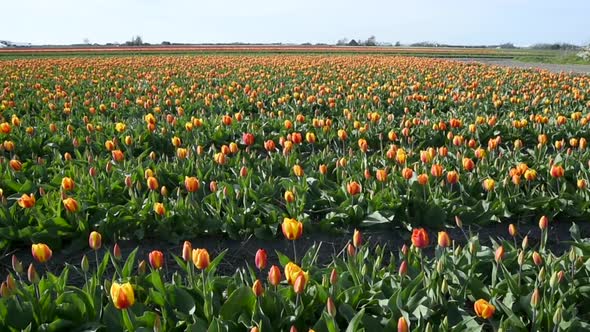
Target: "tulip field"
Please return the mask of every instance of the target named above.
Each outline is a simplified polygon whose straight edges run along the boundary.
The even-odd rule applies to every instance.
[[[46,57],[0,59],[0,248],[9,258],[14,250],[31,247],[31,257],[12,256],[12,266],[1,271],[0,331],[404,331],[590,331],[590,245],[576,225],[590,220],[590,149],[590,76],[505,68],[435,59],[366,54],[245,54]],[[212,248],[193,248],[188,240],[213,235],[236,239],[259,238],[261,249],[230,275],[217,273],[226,251],[209,255]],[[297,242],[309,234],[350,234],[350,243],[320,265],[319,243],[299,252]],[[183,250],[170,258],[158,249],[141,258],[137,250],[122,256],[117,241],[184,243]],[[388,248],[365,240],[363,229],[394,229],[407,244],[400,248]],[[83,243],[90,253],[55,270],[47,264],[57,251]],[[555,222],[573,222],[567,250],[555,250],[548,246]],[[490,239],[476,236],[469,229],[504,222],[506,233]],[[289,252],[266,252],[263,240],[278,238],[289,242]],[[535,234],[519,234],[519,225],[535,225]],[[448,229],[459,229],[461,238],[451,238]]]

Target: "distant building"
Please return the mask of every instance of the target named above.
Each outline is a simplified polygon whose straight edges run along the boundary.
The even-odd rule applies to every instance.
[[[0,40],[0,47],[30,47],[33,46],[29,43],[22,43],[7,41]]]

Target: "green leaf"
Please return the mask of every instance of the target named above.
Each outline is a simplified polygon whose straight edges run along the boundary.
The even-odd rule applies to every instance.
[[[256,302],[256,298],[250,287],[242,286],[234,291],[227,300],[222,306],[220,310],[220,316],[225,320],[232,321],[236,319],[240,314],[245,313],[252,315]]]
[[[127,259],[123,267],[122,272],[122,278],[127,278],[131,277],[135,262],[135,258],[139,248],[135,248],[130,254]]]
[[[291,259],[287,256],[279,251],[275,250],[276,253],[279,259],[280,264],[284,267],[285,266],[290,262],[291,262]]]
[[[365,311],[365,309],[363,308],[351,319],[348,326],[346,330],[346,332],[354,332],[358,331],[359,324],[361,324]]]

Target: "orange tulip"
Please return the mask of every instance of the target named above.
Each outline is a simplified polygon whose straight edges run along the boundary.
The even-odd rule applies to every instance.
[[[455,171],[451,171],[447,172],[447,182],[450,184],[454,184],[458,182],[459,180],[459,176],[457,172]]]
[[[404,179],[409,180],[413,177],[414,173],[414,172],[411,168],[407,168],[402,169],[402,175]]]
[[[294,193],[290,191],[286,191],[284,194],[284,198],[287,203],[291,203],[295,201],[295,197]]]
[[[205,269],[209,266],[210,262],[210,259],[208,251],[206,249],[202,249],[198,248],[200,249],[193,249],[192,254],[192,259],[195,266],[200,270]]]
[[[13,159],[9,162],[10,167],[16,172],[18,172],[22,170],[22,164],[19,160]]]
[[[495,254],[495,260],[497,263],[501,262],[504,256],[505,252],[505,250],[503,246],[500,246],[496,249]]]
[[[437,164],[433,164],[431,167],[431,175],[435,177],[441,177],[443,173],[443,169],[442,165]]]
[[[545,230],[548,226],[549,221],[547,217],[546,216],[542,216],[539,221],[539,227],[541,230]]]
[[[185,188],[188,192],[195,192],[199,190],[200,186],[199,180],[195,177],[189,177],[185,176],[185,182],[184,180]]]
[[[323,164],[322,163],[319,167],[319,172],[323,175],[327,174],[327,165]]]
[[[402,316],[398,319],[397,330],[399,332],[408,332],[409,330],[408,324],[406,319]]]
[[[160,251],[155,250],[151,252],[150,252],[148,256],[149,262],[152,268],[155,269],[159,269],[163,266],[164,260],[164,256],[162,252]]]
[[[355,228],[353,235],[353,244],[355,248],[359,248],[362,244],[362,236],[361,232],[356,229]]]
[[[256,267],[260,270],[262,270],[266,267],[268,258],[267,259],[267,254],[265,250],[264,249],[260,249],[256,252],[255,259],[255,263]]]
[[[478,299],[474,304],[474,309],[477,316],[485,319],[489,319],[490,318],[494,315],[495,311],[495,306],[483,299]]]
[[[183,260],[187,262],[191,260],[192,256],[192,246],[191,242],[187,241],[184,241],[183,247],[182,250],[182,256]]]
[[[77,201],[73,198],[70,197],[63,200],[63,204],[67,211],[72,213],[78,211],[79,207],[79,205]]]
[[[253,285],[252,288],[252,290],[255,296],[258,296],[256,297],[263,295],[264,291],[264,289],[262,283],[261,284],[260,280],[256,280]]]
[[[293,171],[296,176],[298,177],[302,177],[304,175],[304,171],[302,167],[299,165],[294,165],[293,167]]]
[[[124,155],[122,151],[120,150],[115,150],[111,151],[112,155],[112,159],[116,162],[122,162],[124,159]]]
[[[111,298],[115,307],[118,309],[126,309],[130,307],[134,304],[135,300],[133,288],[130,283],[119,284],[116,282],[114,282],[111,287],[110,292]]]
[[[424,228],[421,228],[417,229],[413,229],[413,231],[411,239],[413,245],[418,248],[424,248],[428,246],[429,242],[429,238],[428,234]]]
[[[32,255],[35,260],[40,263],[44,263],[51,259],[52,255],[52,251],[46,244],[40,243],[38,244],[33,244],[31,247]]]
[[[166,213],[166,210],[164,204],[159,202],[155,202],[154,205],[153,209],[156,214],[162,216]]]
[[[35,197],[32,193],[30,196],[26,194],[23,194],[18,200],[17,202],[20,207],[23,208],[31,208],[35,205],[36,201]]]
[[[380,182],[386,182],[387,180],[388,174],[386,169],[380,169],[376,171],[376,179]]]
[[[281,225],[284,236],[289,240],[295,240],[299,239],[302,235],[303,228],[303,224],[295,219],[289,218],[284,218],[282,225]]]
[[[159,187],[159,183],[157,179],[155,177],[151,176],[147,178],[147,185],[150,190],[154,191],[158,189]]]
[[[561,166],[554,166],[556,165],[552,166],[550,171],[550,175],[555,178],[559,178],[564,176],[564,168]]]
[[[300,272],[294,282],[293,287],[296,294],[301,294],[304,292],[306,284],[308,279],[306,275],[302,272]]]
[[[441,248],[445,248],[449,246],[451,242],[448,233],[444,231],[440,231],[442,232],[438,232],[438,244]]]
[[[355,181],[353,181],[347,184],[347,192],[352,196],[359,194],[361,191],[361,187],[359,183]]]
[[[279,268],[275,265],[274,265],[270,268],[268,276],[269,283],[273,285],[273,286],[277,286],[280,282],[282,275],[281,277],[281,272]]]
[[[417,176],[417,180],[419,184],[424,186],[425,185],[428,183],[428,175],[425,173],[423,173]]]

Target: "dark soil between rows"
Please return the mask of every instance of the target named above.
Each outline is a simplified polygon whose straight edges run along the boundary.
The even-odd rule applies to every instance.
[[[282,235],[278,235],[276,239],[263,240],[252,237],[241,240],[234,240],[221,236],[204,237],[188,239],[194,248],[207,248],[212,259],[225,249],[229,249],[218,268],[218,274],[229,275],[241,267],[254,266],[255,253],[260,248],[267,250],[269,266],[279,264],[276,250],[292,257],[293,251],[292,242],[284,239]],[[329,263],[334,256],[341,255],[352,236],[352,230],[346,234],[304,234],[302,238],[296,241],[298,259],[314,244],[321,243],[318,262],[322,265]],[[134,248],[139,247],[137,261],[148,260],[148,254],[153,250],[163,251],[166,260],[165,273],[170,275],[179,269],[172,255],[181,256],[183,242],[172,244],[163,240],[150,239],[141,241],[119,241],[124,260]],[[372,228],[362,230],[363,241],[371,246],[384,245],[396,255],[404,244],[410,245],[410,231],[403,229],[394,229],[390,227]],[[55,253],[47,266],[54,273],[61,271],[66,263],[79,266],[83,253],[87,256],[91,265],[95,266],[95,253],[89,248],[72,245]],[[570,244],[563,242],[571,240],[570,231],[571,221],[550,222],[548,247],[554,254],[561,254],[570,249]],[[482,226],[464,226],[465,233],[479,234],[480,242],[489,245],[492,239],[510,239],[507,222]],[[0,276],[4,279],[7,272],[11,271],[11,258],[14,253],[23,263],[26,268],[32,260],[30,247],[23,247],[4,253],[0,259]],[[535,246],[540,239],[541,231],[535,223],[518,225],[519,235],[517,239],[519,244],[524,236],[528,235],[530,245]],[[466,238],[461,229],[457,228],[446,229],[452,240],[461,245],[466,244]],[[590,237],[590,223],[578,223],[582,238]],[[436,245],[437,232],[429,230],[430,240],[430,255]],[[113,243],[105,243],[98,253],[101,260],[107,248],[112,251]],[[74,283],[81,282],[81,276],[71,273]],[[37,271],[44,271],[44,265],[36,263]],[[110,270],[106,273],[114,273]]]

